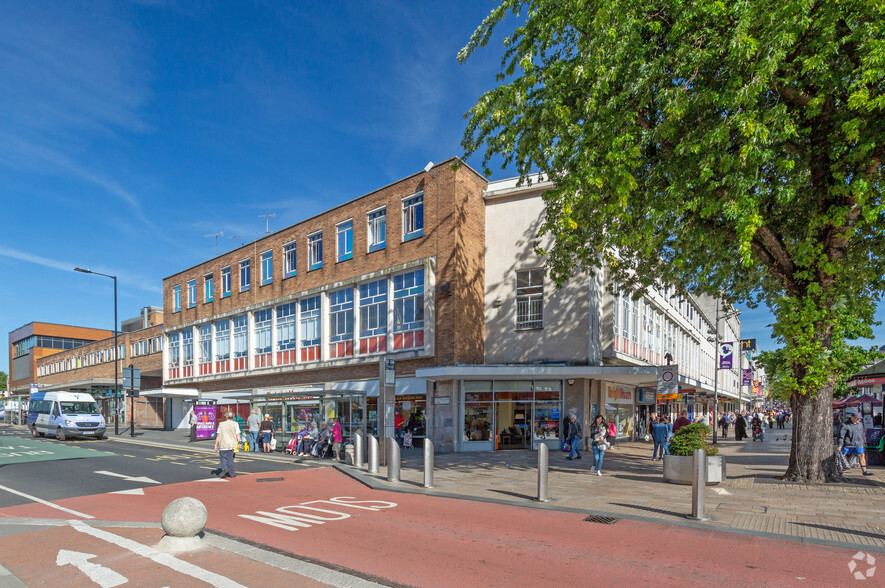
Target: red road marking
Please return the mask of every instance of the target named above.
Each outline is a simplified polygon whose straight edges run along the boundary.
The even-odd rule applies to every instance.
[[[257,483],[257,476],[241,476],[225,484],[187,483],[145,488],[145,496],[105,494],[59,501],[63,506],[93,515],[100,520],[133,520],[158,521],[163,508],[176,497],[192,496],[204,502],[209,512],[207,528],[405,584],[431,586],[511,585],[515,577],[523,585],[562,577],[616,579],[615,583],[656,580],[671,583],[733,584],[735,576],[749,582],[780,585],[806,578],[805,584],[849,581],[847,562],[856,551],[774,539],[627,520],[609,526],[585,522],[580,514],[371,490],[339,472],[325,469],[274,473],[282,482]],[[288,530],[240,517],[343,495],[369,501],[395,502],[397,507],[375,511],[322,504],[308,505],[350,515],[296,530]],[[0,516],[60,518],[60,513],[44,505],[33,504],[0,509]]]

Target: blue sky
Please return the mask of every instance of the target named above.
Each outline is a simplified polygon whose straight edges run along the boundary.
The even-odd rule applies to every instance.
[[[11,0],[4,3],[0,29],[0,179],[5,224],[0,244],[0,267],[7,279],[0,281],[0,327],[5,333],[33,320],[112,328],[112,281],[71,271],[77,265],[118,276],[119,319],[135,316],[143,305],[161,305],[162,278],[215,255],[215,239],[203,235],[223,232],[218,251],[255,239],[265,232],[264,214],[273,214],[270,230],[277,230],[461,152],[464,113],[493,82],[502,49],[500,37],[461,66],[455,56],[493,4],[485,1],[413,2],[377,1],[344,3],[164,1],[96,2]],[[764,310],[743,312],[744,335],[767,341],[771,319]],[[8,355],[3,353],[0,370],[8,371]],[[885,330],[877,328],[878,341],[885,344]],[[499,170],[495,179],[514,174]]]

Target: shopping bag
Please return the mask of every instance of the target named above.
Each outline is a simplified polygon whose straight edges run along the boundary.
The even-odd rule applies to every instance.
[[[840,471],[845,471],[851,468],[850,464],[844,455],[837,448],[835,451],[835,456],[837,468]]]
[[[566,452],[570,452],[571,448],[570,443],[566,441],[562,441],[561,446],[561,451]]]
[[[276,438],[274,437],[272,437],[270,443],[270,447],[271,451],[275,451],[276,450],[277,442]]]

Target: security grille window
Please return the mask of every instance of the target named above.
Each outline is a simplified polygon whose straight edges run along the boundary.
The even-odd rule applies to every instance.
[[[214,298],[214,281],[213,274],[209,273],[204,276],[204,303],[212,302]]]
[[[234,370],[241,370],[246,369],[248,357],[248,316],[245,314],[236,316],[232,318],[233,327],[233,346]]]
[[[240,292],[247,291],[250,289],[251,281],[251,259],[246,259],[239,262],[240,277]]]
[[[190,280],[187,284],[188,308],[193,308],[196,304],[196,280]]]
[[[424,272],[422,268],[408,273],[393,276],[393,306],[394,316],[393,333],[394,331],[393,346],[395,350],[423,347],[424,341]]]
[[[276,307],[277,351],[277,365],[295,363],[295,355],[297,346],[296,329],[297,303],[293,302]]]
[[[222,298],[230,296],[231,292],[231,266],[227,266],[221,269],[222,283]]]
[[[352,288],[347,288],[330,293],[330,358],[353,356],[354,305]]]
[[[322,258],[323,254],[322,247],[322,230],[308,236],[308,271],[322,268]]]
[[[386,351],[387,319],[387,279],[359,285],[360,311],[360,329],[359,334],[360,354],[376,353]]]
[[[284,278],[288,278],[296,275],[296,248],[297,246],[295,242],[284,244],[283,252],[284,258]]]
[[[516,298],[517,311],[516,316],[516,329],[538,329],[543,328],[543,269],[517,271]]]
[[[320,318],[321,310],[321,297],[318,295],[300,301],[300,325],[299,323],[301,354],[301,361],[315,361],[320,359],[320,345],[321,333]]]
[[[381,208],[368,212],[368,251],[371,252],[385,248],[386,244],[386,208]]]
[[[177,285],[173,287],[173,311],[178,313],[181,309],[181,285]]]
[[[273,279],[273,251],[267,251],[262,253],[260,257],[261,269],[261,284],[266,285],[272,283]]]
[[[337,262],[353,259],[353,222],[352,219],[337,225]]]
[[[423,236],[423,193],[421,193],[403,200],[403,242]]]

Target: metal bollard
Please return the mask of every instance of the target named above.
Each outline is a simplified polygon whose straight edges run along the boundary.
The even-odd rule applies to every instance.
[[[400,448],[395,438],[387,438],[387,453],[388,459],[387,468],[388,472],[387,477],[388,482],[400,482]]]
[[[688,518],[701,521],[706,521],[710,520],[705,511],[706,468],[706,453],[701,449],[695,449],[693,455],[693,464],[694,474],[692,482],[692,511]]]
[[[537,500],[540,502],[549,502],[548,491],[548,475],[549,453],[549,449],[546,444],[542,443],[538,449],[538,493]]]
[[[368,438],[368,473],[379,473],[379,450],[378,441],[374,436],[370,435]]]
[[[362,430],[356,430],[353,437],[354,451],[354,466],[361,469],[365,461],[364,458],[364,435]]]
[[[425,438],[424,441],[423,451],[424,461],[424,488],[433,488],[434,486],[433,482],[434,472],[434,447],[433,443],[429,438]]]

